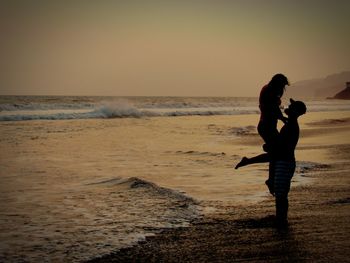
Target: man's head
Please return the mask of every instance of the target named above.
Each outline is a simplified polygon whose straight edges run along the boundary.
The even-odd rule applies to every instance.
[[[305,104],[301,101],[295,101],[292,99],[290,99],[290,104],[288,108],[286,110],[285,108],[285,112],[289,117],[293,117],[297,118],[302,115],[305,114],[307,109]]]

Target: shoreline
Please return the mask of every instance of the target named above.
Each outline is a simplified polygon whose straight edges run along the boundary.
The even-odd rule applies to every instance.
[[[336,162],[313,170],[305,176],[315,179],[311,184],[292,186],[289,196],[289,228],[284,231],[276,230],[274,223],[274,199],[270,197],[263,201],[246,206],[223,206],[220,213],[207,216],[195,221],[188,228],[166,229],[153,237],[147,237],[145,241],[128,248],[122,249],[113,253],[86,261],[91,263],[110,262],[238,262],[242,261],[269,262],[350,262],[349,256],[350,246],[350,228],[348,221],[350,214],[350,175],[350,161]],[[333,154],[333,158],[348,160],[349,156],[350,145],[345,144],[337,147]]]
[[[142,261],[151,256],[153,260],[174,261],[179,258],[183,261],[230,261],[229,257],[246,259],[252,256],[252,250],[271,255],[265,250],[277,245],[264,242],[278,238],[272,230],[274,207],[273,199],[269,198],[264,183],[267,166],[256,166],[234,172],[232,165],[244,155],[249,156],[261,152],[261,140],[253,129],[257,116],[253,115],[231,116],[205,116],[168,118],[66,121],[40,121],[1,123],[3,135],[1,145],[4,150],[2,154],[4,191],[1,196],[6,205],[2,217],[3,239],[2,258],[11,261],[21,260],[34,261],[44,257],[52,260],[81,262],[95,257],[112,253],[107,261]],[[350,112],[329,112],[321,114],[311,112],[301,120],[301,142],[297,152],[297,161],[305,162],[300,173],[310,173],[297,179],[315,182],[320,172],[313,169],[329,169],[318,164],[334,164],[331,174],[341,173],[333,176],[337,181],[327,181],[326,194],[331,193],[339,184],[350,185],[341,176],[349,171],[349,144]],[[191,227],[174,230],[165,229],[162,234],[147,238],[145,247],[131,248],[118,259],[112,252],[129,245],[128,234],[136,232],[144,226],[168,227],[169,218],[178,219],[178,210],[188,209],[181,203],[146,186],[134,189],[127,185],[114,184],[116,180],[136,177],[158,186],[185,193],[204,204],[206,217],[193,221]],[[300,189],[309,189],[299,201],[298,209],[308,209],[309,194],[315,191],[322,192],[324,188],[310,189],[302,185]],[[349,196],[346,192],[342,198],[324,201],[337,206],[347,204]],[[255,193],[265,191],[265,198],[263,202],[256,200]],[[294,241],[284,241],[289,247],[296,246]],[[328,222],[337,221],[328,217]],[[344,246],[346,241],[339,241]],[[293,205],[291,200],[291,217]]]

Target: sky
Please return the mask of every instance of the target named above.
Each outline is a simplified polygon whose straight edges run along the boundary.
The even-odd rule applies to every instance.
[[[330,74],[350,70],[350,0],[307,0],[303,1],[287,0],[217,0],[107,1],[37,1],[3,0],[0,4],[0,56],[0,95],[86,95],[109,96],[257,96],[262,86],[268,82],[275,73],[284,73],[292,83],[301,80],[324,77]]]

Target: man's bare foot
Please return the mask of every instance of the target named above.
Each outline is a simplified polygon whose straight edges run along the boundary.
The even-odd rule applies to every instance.
[[[248,164],[248,158],[247,157],[243,157],[241,161],[235,166],[235,169],[237,169],[243,166],[249,165]]]

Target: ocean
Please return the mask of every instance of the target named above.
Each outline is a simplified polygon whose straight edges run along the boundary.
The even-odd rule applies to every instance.
[[[257,98],[247,97],[103,97],[63,96],[0,96],[0,121],[31,120],[53,120],[113,118],[132,117],[155,117],[160,116],[169,117],[173,116],[214,115],[231,115],[259,113]],[[330,111],[349,110],[349,103],[345,100],[333,100],[305,99],[308,106],[308,111]],[[288,105],[287,100],[283,104]]]
[[[260,164],[237,171],[232,168],[245,155],[250,156],[260,153],[262,142],[256,131],[259,112],[257,98],[215,97],[117,97],[41,96],[0,96],[0,158],[0,200],[2,204],[0,212],[0,262],[79,262],[103,255],[134,244],[166,228],[184,227],[207,213],[213,213],[223,206],[243,204],[260,201],[269,196],[264,184],[267,174],[267,165]],[[349,101],[334,100],[304,99],[310,113],[324,112],[325,113],[350,111]],[[298,161],[298,170],[293,180],[294,184],[308,183],[308,179],[303,173],[321,164],[311,159]],[[251,146],[243,146],[240,142],[244,138],[251,141]],[[288,106],[288,101],[284,99],[283,104]]]

